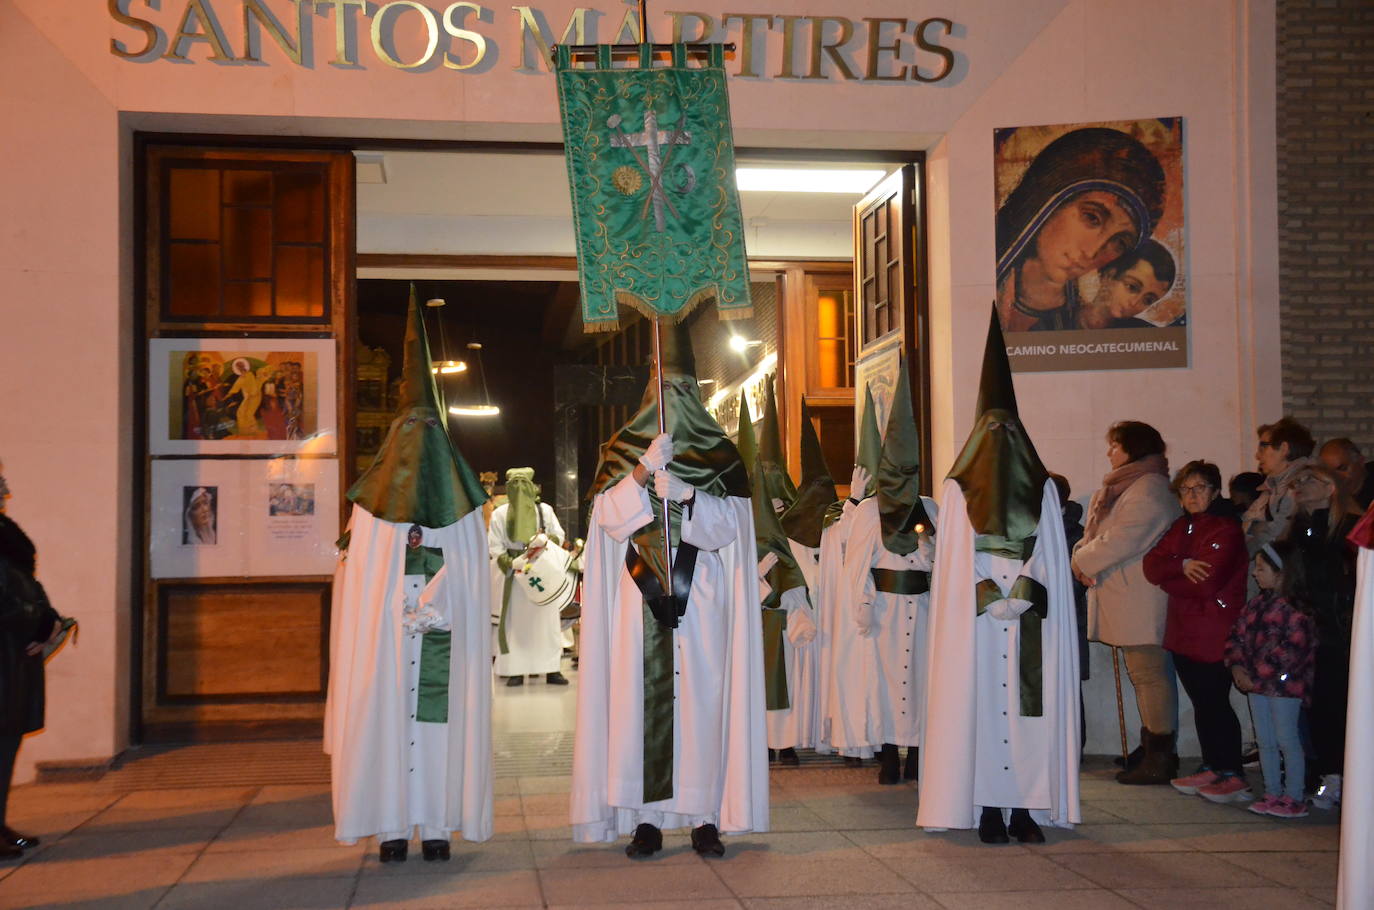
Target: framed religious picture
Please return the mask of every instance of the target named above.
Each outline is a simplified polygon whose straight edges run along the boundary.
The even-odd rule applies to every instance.
[[[1019,372],[1187,367],[1189,299],[1185,213],[1183,117],[1165,117],[1083,124],[1010,127],[994,131],[996,263],[995,299],[1012,367]]]
[[[300,453],[323,455],[337,453],[335,362],[334,340],[288,338],[220,339],[159,338],[149,340],[149,446],[151,455],[285,454]]]

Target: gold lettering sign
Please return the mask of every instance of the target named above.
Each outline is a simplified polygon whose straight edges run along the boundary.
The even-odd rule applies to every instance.
[[[473,0],[431,4],[425,0],[106,0],[107,15],[124,30],[108,42],[111,55],[138,63],[164,59],[187,65],[209,60],[219,65],[271,65],[285,62],[313,69],[315,17],[332,21],[335,41],[330,66],[359,69],[378,64],[411,73],[438,70],[485,72],[484,61],[496,58],[501,33],[514,43],[514,71],[536,75],[550,72],[552,43],[631,43],[654,38],[633,7],[624,11],[617,22],[592,7],[572,8],[560,33],[544,11],[534,6],[511,6],[500,22],[496,10]],[[728,41],[738,34],[733,75],[747,79],[935,83],[950,77],[959,53],[942,42],[955,36],[954,22],[947,18],[868,17],[857,19],[837,15],[669,10],[663,13],[672,42]],[[360,25],[371,46],[371,60],[365,60],[359,49]],[[806,48],[805,70],[797,68],[799,44]]]

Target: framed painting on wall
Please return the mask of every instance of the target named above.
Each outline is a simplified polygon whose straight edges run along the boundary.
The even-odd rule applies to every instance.
[[[223,339],[198,338],[161,338],[149,340],[149,452],[154,455],[293,454],[329,455],[337,452],[335,365],[334,340],[285,338]]]

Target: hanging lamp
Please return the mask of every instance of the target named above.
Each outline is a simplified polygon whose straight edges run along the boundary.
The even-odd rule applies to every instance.
[[[481,378],[482,392],[482,402],[478,404],[462,406],[452,406],[448,409],[450,414],[461,417],[492,417],[500,415],[500,409],[491,403],[482,353],[482,344],[477,342],[471,342],[466,345],[468,349],[475,352],[477,364],[477,368]]]
[[[441,375],[450,375],[465,372],[467,368],[466,362],[448,359],[442,314],[436,314],[439,330],[441,359],[432,362],[431,369],[432,374]],[[426,307],[438,309],[446,306],[446,301],[441,298],[432,298],[426,301]]]

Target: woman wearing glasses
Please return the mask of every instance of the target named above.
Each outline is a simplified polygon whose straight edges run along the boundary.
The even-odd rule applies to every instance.
[[[1221,474],[1216,465],[1203,461],[1191,461],[1176,474],[1171,485],[1185,512],[1143,559],[1144,576],[1168,595],[1164,648],[1171,653],[1178,676],[1194,707],[1194,721],[1203,756],[1202,766],[1193,774],[1170,781],[1183,794],[1234,799],[1246,790],[1241,757],[1241,727],[1229,700],[1233,676],[1223,661],[1225,645],[1238,611],[1245,605],[1248,562],[1243,533],[1235,511],[1221,495]]]

